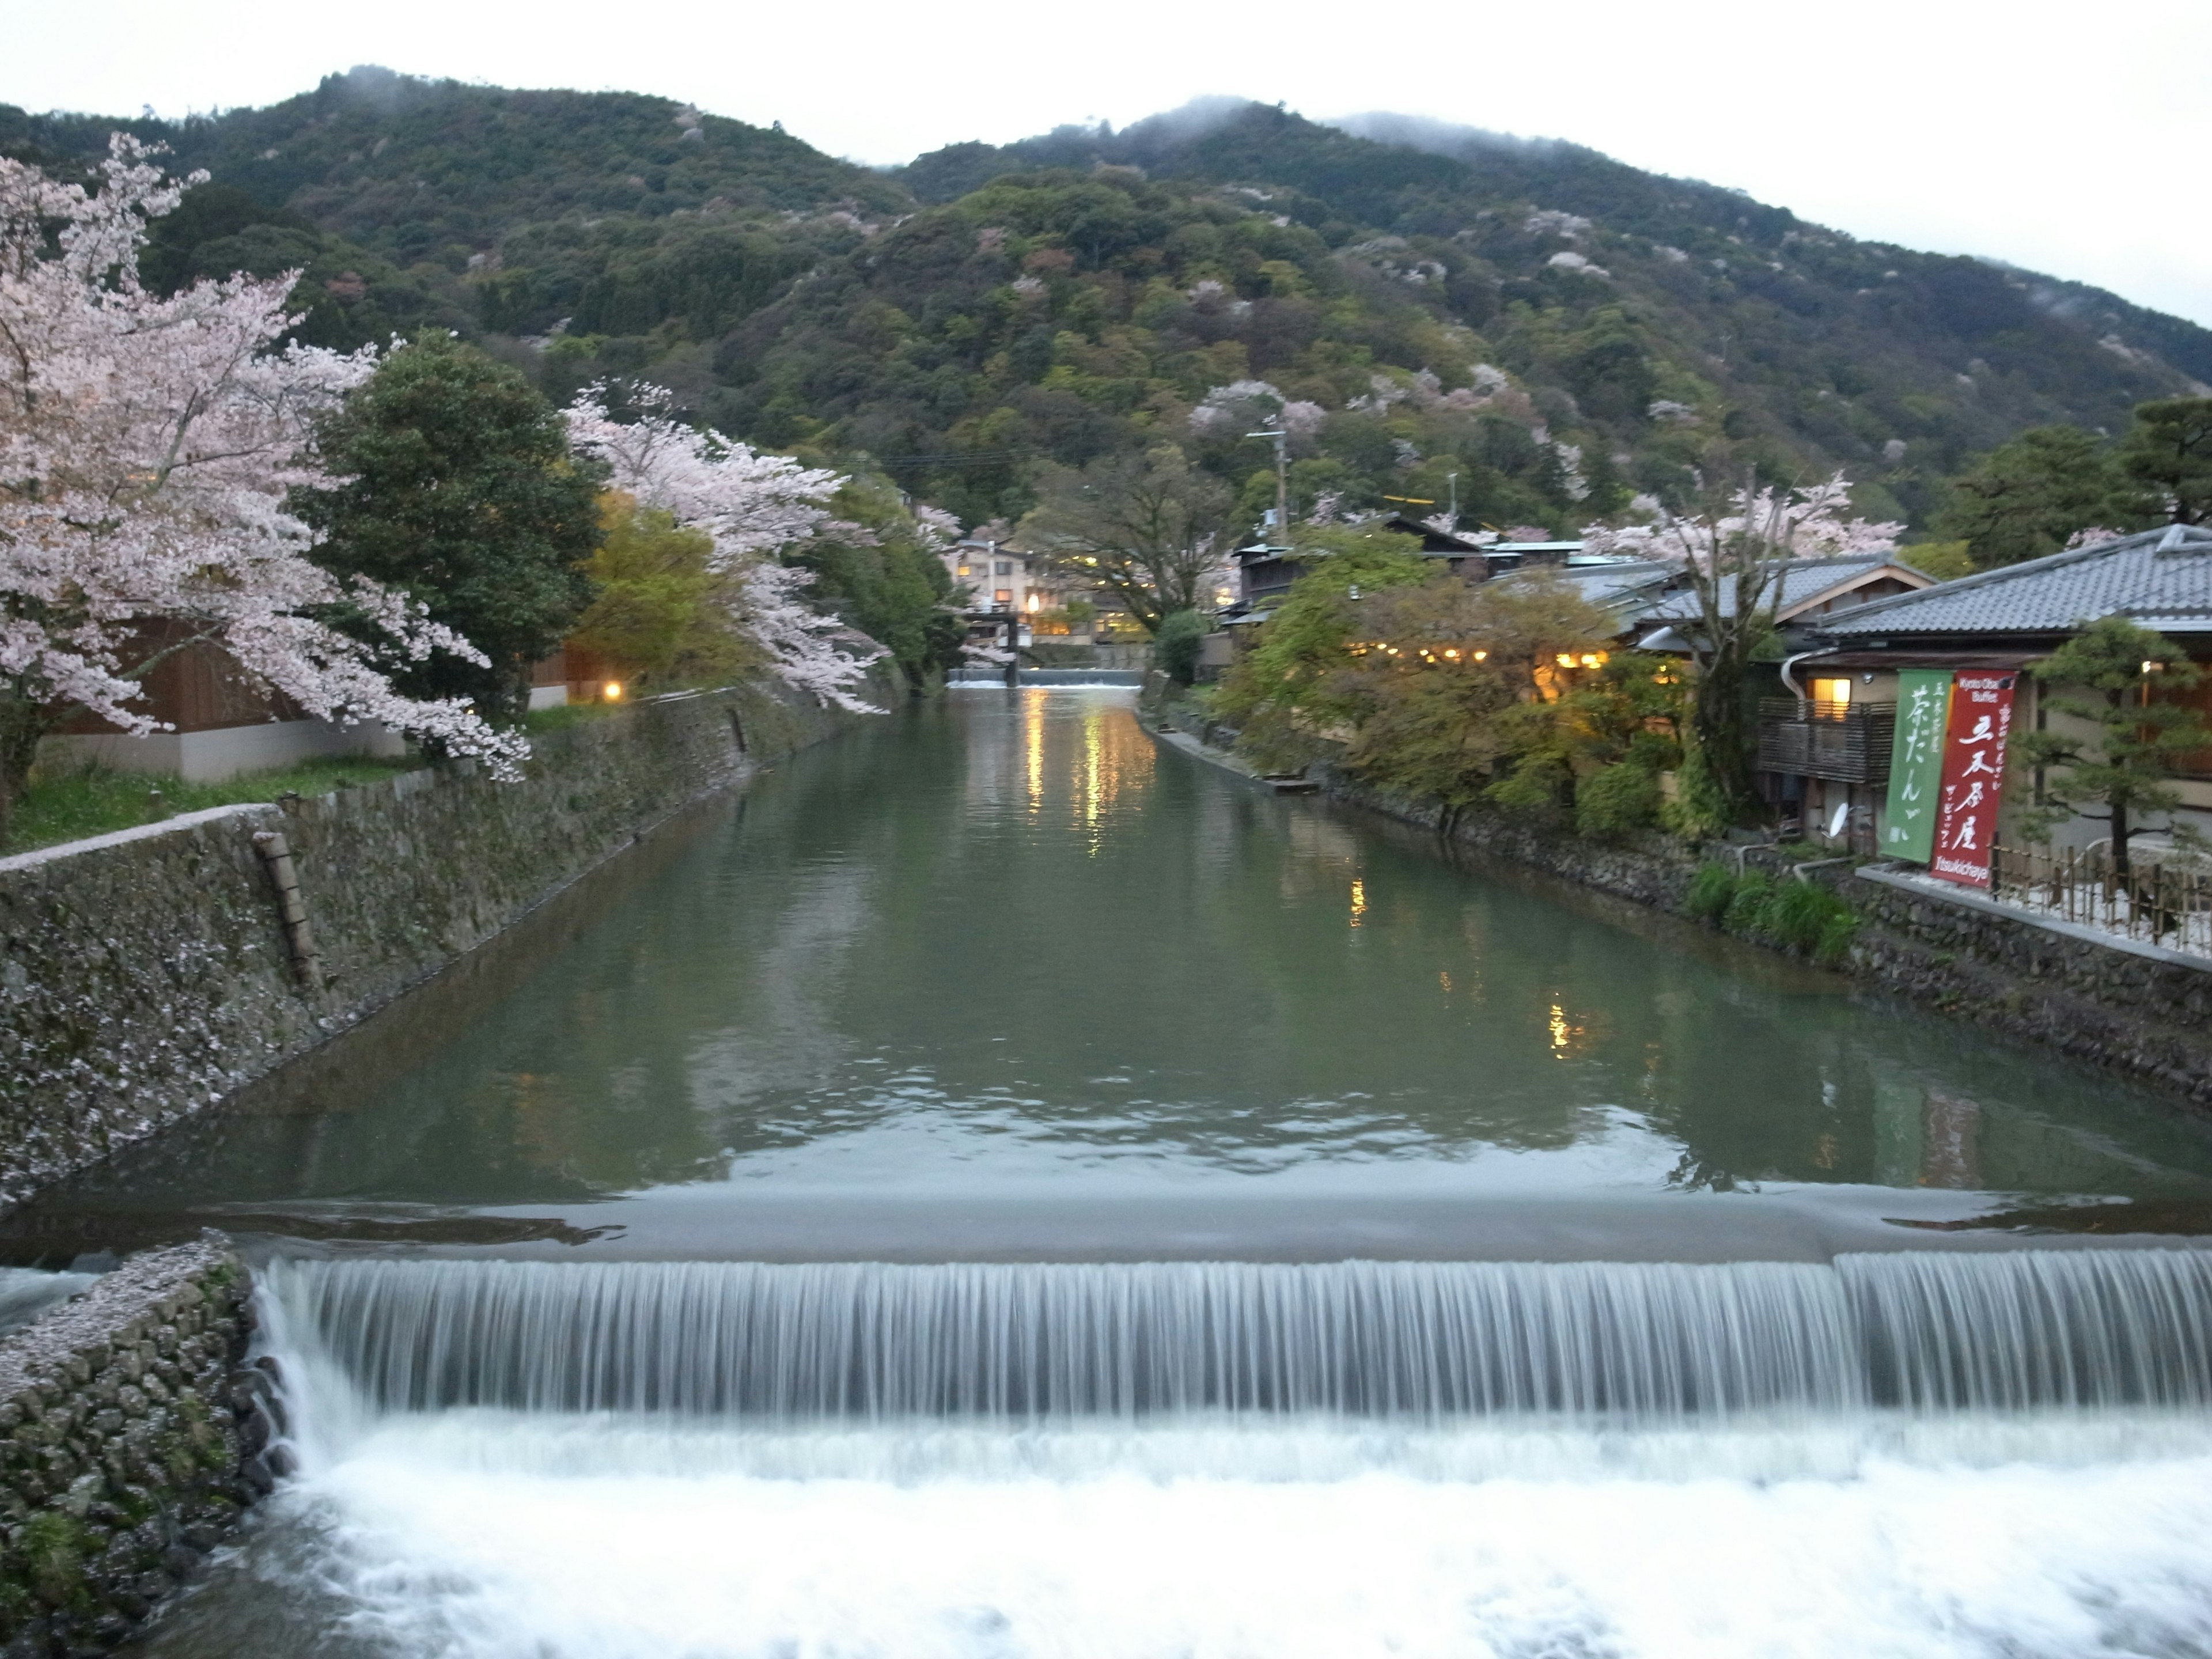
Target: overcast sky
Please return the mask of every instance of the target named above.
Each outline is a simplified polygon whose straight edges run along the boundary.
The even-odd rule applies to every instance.
[[[1012,0],[873,0],[769,7],[683,0],[628,8],[557,0],[493,7],[476,0],[382,0],[372,6],[319,7],[252,0],[107,0],[91,14],[48,0],[0,0],[0,100],[38,109],[179,114],[278,100],[356,63],[506,85],[641,89],[762,125],[773,120],[825,150],[869,162],[893,162],[963,138],[1002,142],[1087,118],[1127,123],[1211,93],[1281,102],[1316,118],[1376,108],[1582,143],[1644,168],[1710,179],[1865,238],[1991,257],[2100,286],[2212,326],[2212,0],[2141,0],[2085,10],[2031,0],[1878,0],[1820,7],[1759,0],[1586,0],[1576,7],[1462,0],[1261,7],[1135,0],[1099,8]]]

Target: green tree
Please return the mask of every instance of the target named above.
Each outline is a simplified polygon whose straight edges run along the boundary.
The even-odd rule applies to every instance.
[[[1225,562],[1225,544],[1234,497],[1225,483],[1194,467],[1174,444],[1159,444],[1145,452],[1107,456],[1081,469],[1048,466],[1039,483],[1040,502],[1019,526],[1024,538],[1053,565],[1113,592],[1148,633],[1156,633],[1166,617],[1180,611],[1213,609],[1212,589]]]
[[[866,528],[871,538],[823,538],[797,550],[790,562],[814,571],[818,580],[808,594],[810,602],[834,613],[889,649],[898,665],[915,682],[957,666],[966,636],[966,621],[951,607],[955,585],[937,550],[944,542],[924,529],[895,484],[862,458],[829,458],[817,464],[854,469],[831,503],[836,517]]]
[[[641,508],[632,497],[611,490],[600,497],[604,538],[585,567],[597,593],[568,635],[574,642],[607,661],[625,682],[655,690],[728,682],[755,658],[730,619],[728,579],[712,570],[713,539],[702,532],[679,528],[666,513]]]
[[[2134,425],[2119,451],[2118,462],[2124,475],[2150,497],[2150,505],[2173,522],[2196,525],[2212,521],[2212,396],[2147,402],[2136,406]]]
[[[1203,641],[1211,628],[1207,618],[1195,611],[1176,611],[1164,619],[1154,636],[1154,656],[1159,668],[1178,684],[1188,686],[1194,682]]]
[[[1407,550],[1409,538],[1390,532],[1332,527],[1302,530],[1298,534],[1299,556],[1306,568],[1261,628],[1259,641],[1241,656],[1221,684],[1215,707],[1232,722],[1248,720],[1267,710],[1297,708],[1322,696],[1329,677],[1343,667],[1360,627],[1360,599],[1388,589],[1423,582],[1435,573],[1431,562]]]
[[[468,697],[494,724],[516,723],[526,708],[532,664],[555,651],[593,597],[585,564],[600,539],[594,477],[570,455],[561,418],[520,374],[447,336],[436,335],[393,353],[323,428],[320,441],[331,471],[348,481],[330,491],[301,493],[295,509],[325,536],[313,556],[338,574],[362,574],[409,593],[426,605],[432,618],[461,633],[491,660],[483,667],[447,656],[398,668],[393,682],[413,696]]]
[[[2112,450],[2097,437],[2075,427],[2053,426],[2031,428],[1990,453],[1952,483],[1953,499],[1936,520],[1935,533],[1940,540],[1965,540],[1978,569],[2008,565],[2061,551],[2074,534],[2087,528],[2137,528],[2146,520],[2140,493],[2124,475]]]
[[[2196,709],[2170,696],[2196,688],[2203,673],[2174,642],[2120,616],[2100,618],[2030,670],[2045,688],[2045,710],[2089,728],[2041,730],[2015,738],[2015,750],[2026,765],[2050,770],[2042,791],[2044,803],[2028,819],[2038,834],[2087,805],[2103,805],[2111,829],[2113,868],[2123,878],[2130,870],[2129,842],[2145,816],[2172,812],[2180,800],[2170,784],[2184,756],[2212,746],[2212,732]]]
[[[1972,574],[1975,568],[1970,543],[1965,540],[1921,542],[1899,548],[1898,556],[1902,562],[1939,581],[1948,581]]]

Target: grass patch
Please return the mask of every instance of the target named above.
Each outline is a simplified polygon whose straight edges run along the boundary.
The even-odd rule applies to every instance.
[[[529,711],[525,719],[525,731],[532,734],[549,733],[580,724],[605,718],[634,705],[628,702],[591,702],[562,704]]]
[[[1856,936],[1860,918],[1847,902],[1826,886],[1790,878],[1778,880],[1757,872],[1737,878],[1718,862],[1702,865],[1692,880],[1683,907],[1689,914],[1739,936],[1756,939],[1830,964],[1843,959]]]
[[[228,805],[270,801],[287,793],[311,796],[381,780],[422,765],[419,758],[384,759],[364,757],[327,757],[214,782],[188,782],[172,775],[121,772],[94,765],[34,774],[0,848],[3,853],[18,853],[149,823],[169,816]]]

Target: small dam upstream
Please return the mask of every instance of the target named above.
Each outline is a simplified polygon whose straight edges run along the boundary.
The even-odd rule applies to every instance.
[[[1486,868],[1316,799],[1279,799],[1150,739],[1120,689],[970,689],[792,758],[723,812],[584,888],[525,944],[434,983],[275,1089],[98,1168],[4,1220],[15,1261],[52,1267],[221,1228],[255,1267],[258,1350],[277,1369],[286,1480],[137,1642],[143,1659],[2132,1659],[2212,1655],[2212,1124],[2104,1075],[2009,1046],[1714,934]]]

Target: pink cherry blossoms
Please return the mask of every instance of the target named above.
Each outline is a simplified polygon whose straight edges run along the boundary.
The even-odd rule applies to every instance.
[[[734,623],[763,653],[775,676],[825,704],[857,713],[882,712],[853,694],[870,665],[887,654],[884,647],[833,617],[820,614],[803,600],[813,574],[781,563],[776,556],[784,547],[827,533],[857,541],[870,532],[832,519],[826,502],[845,480],[831,471],[805,468],[788,458],[762,454],[714,431],[695,429],[672,418],[670,394],[655,387],[641,390],[641,417],[633,422],[617,422],[607,412],[603,386],[586,388],[565,412],[573,447],[609,465],[612,486],[713,538],[716,570],[737,577]]]
[[[528,748],[520,735],[496,732],[459,701],[412,701],[392,691],[379,665],[447,650],[481,662],[473,647],[401,597],[361,580],[343,585],[307,559],[313,532],[284,509],[288,492],[330,482],[313,455],[312,421],[373,372],[374,355],[273,345],[293,320],[285,307],[295,277],[206,279],[168,299],[142,289],[136,267],[149,220],[173,210],[189,184],[166,181],[144,146],[117,134],[97,195],[0,157],[0,805],[14,794],[44,732],[79,708],[134,734],[157,729],[138,702],[155,627],[165,653],[195,641],[219,647],[252,678],[283,693],[312,715],[341,722],[380,721],[515,773]],[[343,603],[374,621],[388,640],[374,650],[324,624],[316,613]],[[58,255],[46,234],[59,221]]]
[[[1765,559],[1807,558],[1894,551],[1903,524],[1845,517],[1851,499],[1850,481],[1840,471],[1825,483],[1803,489],[1737,489],[1721,513],[1676,517],[1650,496],[1638,496],[1631,507],[1641,520],[1619,528],[1594,524],[1582,532],[1585,551],[1676,562],[1702,572],[1712,569],[1716,548],[1725,553],[1749,548]]]

